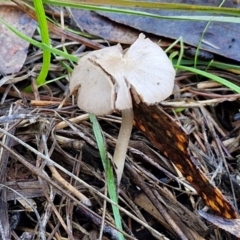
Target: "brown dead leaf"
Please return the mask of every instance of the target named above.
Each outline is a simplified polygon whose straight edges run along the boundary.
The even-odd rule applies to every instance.
[[[0,74],[4,75],[18,72],[22,67],[25,61],[27,54],[27,50],[29,46],[29,43],[19,37],[9,30],[4,24],[0,23],[0,57],[1,55],[0,62]],[[37,25],[35,21],[30,18],[24,13],[16,8],[12,6],[3,6],[2,7],[0,3],[0,17],[13,27],[22,33],[28,36],[28,37],[32,37]]]

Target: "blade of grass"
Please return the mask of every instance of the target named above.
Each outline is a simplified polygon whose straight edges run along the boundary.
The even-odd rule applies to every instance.
[[[185,15],[187,16],[181,15],[183,16],[175,15],[169,16],[156,14],[143,11],[139,10],[127,9],[112,7],[101,6],[93,5],[80,4],[76,2],[76,3],[56,1],[44,0],[45,3],[56,5],[83,9],[93,11],[101,11],[105,12],[118,13],[129,14],[134,16],[138,16],[149,17],[168,20],[181,20],[200,21],[204,21],[221,22],[236,23],[240,23],[240,19],[236,16],[240,16],[240,12],[234,12],[235,17],[222,16],[208,15],[193,16]],[[222,8],[217,8],[220,9]]]
[[[209,21],[206,25],[202,33],[197,47],[196,52],[194,59],[194,65],[195,69],[198,61],[198,56],[200,48],[201,48],[202,42],[204,38],[205,34],[211,23],[211,21]],[[221,8],[224,2],[223,0],[220,5],[217,7]]]
[[[176,45],[177,45],[179,41],[180,44],[180,50],[178,59],[176,65],[180,65],[181,62],[184,54],[184,43],[182,37],[180,37],[172,43],[165,51],[166,53],[170,50]],[[172,53],[169,57],[172,62],[173,60],[173,58],[174,56],[172,56]],[[174,55],[175,55],[175,53],[173,54]]]
[[[191,67],[176,65],[175,64],[175,68],[182,70],[185,70],[189,72],[192,72],[199,75],[209,78],[225,86],[238,93],[240,93],[240,87],[233,83],[225,79],[215,75],[198,69]]]
[[[111,163],[107,156],[106,147],[103,135],[99,124],[95,115],[91,114],[89,116],[91,121],[93,125],[93,130],[97,143],[101,158],[104,169],[106,174],[108,191],[111,200],[117,204],[118,203],[118,199],[116,187],[114,177],[113,168]],[[116,226],[118,229],[122,230],[122,225],[120,212],[118,208],[112,204],[112,208]],[[124,240],[124,238],[123,234],[119,232],[119,238],[120,240]]]
[[[165,2],[150,1],[134,1],[112,0],[60,0],[43,0],[44,3],[62,6],[77,7],[85,5],[103,6],[104,5],[117,7],[140,8],[151,9],[158,10],[156,9],[171,10],[181,10],[195,12],[201,12],[215,14],[233,15],[240,16],[239,9],[235,8],[229,8],[223,7],[221,8],[213,6],[194,5],[186,4],[169,3]]]
[[[240,66],[237,65],[224,63],[213,60],[209,61],[198,60],[197,65],[199,66],[203,66],[214,67],[225,70],[234,70],[238,71],[239,74],[240,72]],[[194,65],[194,59],[182,59],[180,63],[178,63],[178,59],[172,59],[173,64],[176,65],[181,65],[185,66],[186,65],[191,66],[189,65]]]
[[[34,5],[37,17],[40,30],[41,39],[42,43],[48,46],[50,46],[50,40],[49,36],[48,27],[46,19],[45,11],[43,5],[42,0],[33,0]],[[49,50],[45,49],[43,51],[43,64],[40,72],[36,80],[37,87],[38,86],[43,84],[46,82],[46,78],[50,67],[51,53]],[[30,86],[29,86],[24,89],[24,90],[28,92],[32,91],[32,87]]]

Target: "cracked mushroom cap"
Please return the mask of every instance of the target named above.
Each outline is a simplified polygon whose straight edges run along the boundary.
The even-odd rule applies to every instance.
[[[123,50],[120,44],[91,52],[82,57],[79,61],[72,74],[70,81],[70,89],[71,93],[78,89],[78,106],[85,111],[99,115],[109,114],[115,110],[132,109],[132,96],[137,103],[141,101],[149,105],[151,105],[162,101],[172,94],[174,84],[175,72],[172,64],[163,50],[156,44],[147,38],[146,39],[144,34],[140,34],[138,39],[133,43],[127,51]]]

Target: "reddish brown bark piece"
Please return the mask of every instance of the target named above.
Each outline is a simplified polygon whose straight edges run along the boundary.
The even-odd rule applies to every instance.
[[[225,199],[220,190],[212,185],[202,171],[197,168],[190,158],[188,151],[188,137],[178,124],[168,115],[156,105],[148,106],[145,104],[135,104],[134,109],[134,125],[150,140],[152,144],[162,152],[168,159],[172,161],[175,165],[203,199],[204,203],[221,216],[229,219],[232,218],[234,219],[238,217],[236,212],[230,203]]]

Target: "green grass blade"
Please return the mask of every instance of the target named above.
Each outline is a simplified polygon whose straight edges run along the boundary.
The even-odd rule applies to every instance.
[[[239,9],[237,8],[231,8],[221,7],[221,8],[213,6],[198,5],[184,4],[173,3],[154,1],[137,1],[109,0],[55,0],[43,0],[44,3],[56,5],[61,6],[66,6],[78,8],[86,6],[96,6],[94,7],[103,6],[108,6],[109,9],[113,7],[137,8],[151,9],[158,10],[160,9],[165,10],[178,10],[176,11],[183,10],[181,11],[201,12],[215,14],[233,15],[238,16],[240,15]]]
[[[212,80],[217,82],[225,86],[238,93],[240,93],[240,87],[233,83],[225,79],[215,75],[198,69],[191,67],[176,65],[175,64],[175,68],[182,70],[186,70],[186,71],[195,73],[202,76],[212,79]]]
[[[33,0],[34,5],[38,21],[42,43],[43,43],[48,46],[50,46],[50,41],[48,27],[45,12],[43,5],[42,0]],[[43,52],[43,64],[40,72],[36,80],[37,87],[45,83],[46,82],[46,78],[50,67],[51,56],[51,52],[47,49],[44,49]],[[24,89],[24,90],[28,92],[29,92],[32,90],[31,86],[29,86]]]
[[[99,124],[95,115],[91,114],[89,116],[91,121],[93,125],[93,130],[97,143],[101,158],[104,169],[106,174],[108,191],[111,200],[117,204],[118,203],[118,199],[114,176],[112,164],[111,165],[110,161],[107,156],[106,146],[102,132]],[[118,229],[122,230],[122,225],[120,212],[118,208],[112,204],[112,208],[116,226]],[[120,240],[124,240],[124,237],[122,233],[119,233],[119,238]]]
[[[48,26],[46,18],[45,11],[43,5],[42,0],[33,0],[38,20],[38,24],[39,24],[42,42],[43,43],[48,46],[50,46],[50,40],[49,35]],[[42,71],[41,71],[37,80],[37,85],[43,84],[46,80],[46,75],[47,77],[48,71],[50,66],[51,54],[49,50],[45,49],[44,51],[43,49],[43,64]]]
[[[240,66],[237,65],[224,63],[213,60],[210,61],[198,60],[197,65],[200,66],[204,66],[213,67],[225,70],[237,70],[234,72],[238,72],[239,75],[240,73]],[[190,66],[194,65],[194,59],[181,59],[181,62],[179,63],[178,59],[172,59],[173,64],[175,65]]]
[[[61,6],[63,6],[77,8],[94,11],[99,11],[115,13],[120,13],[146,17],[150,17],[155,18],[169,20],[181,20],[200,21],[204,21],[221,22],[236,23],[240,23],[240,17],[239,19],[240,14],[239,10],[237,11],[231,11],[233,9],[229,8],[230,10],[234,16],[227,16],[205,15],[196,16],[182,15],[183,16],[176,15],[168,16],[162,15],[146,12],[143,10],[136,10],[112,7],[106,6],[102,6],[92,5],[82,4],[78,2],[71,1],[58,1],[44,0],[45,3]],[[213,14],[215,14],[214,13],[210,11],[206,11],[207,13],[209,12]],[[223,8],[217,8],[218,10]],[[224,12],[225,15],[228,12]],[[212,10],[213,12],[213,8],[211,8]],[[205,8],[207,8],[206,5]],[[190,8],[189,11],[191,10]]]
[[[180,43],[180,48],[179,55],[176,65],[181,65],[179,64],[183,61],[182,60],[184,53],[184,43],[182,37],[180,37],[172,43],[165,51],[166,53],[172,49],[179,43]],[[171,61],[175,60],[173,58],[176,56],[174,55],[178,55],[178,52],[173,52],[169,57]]]

